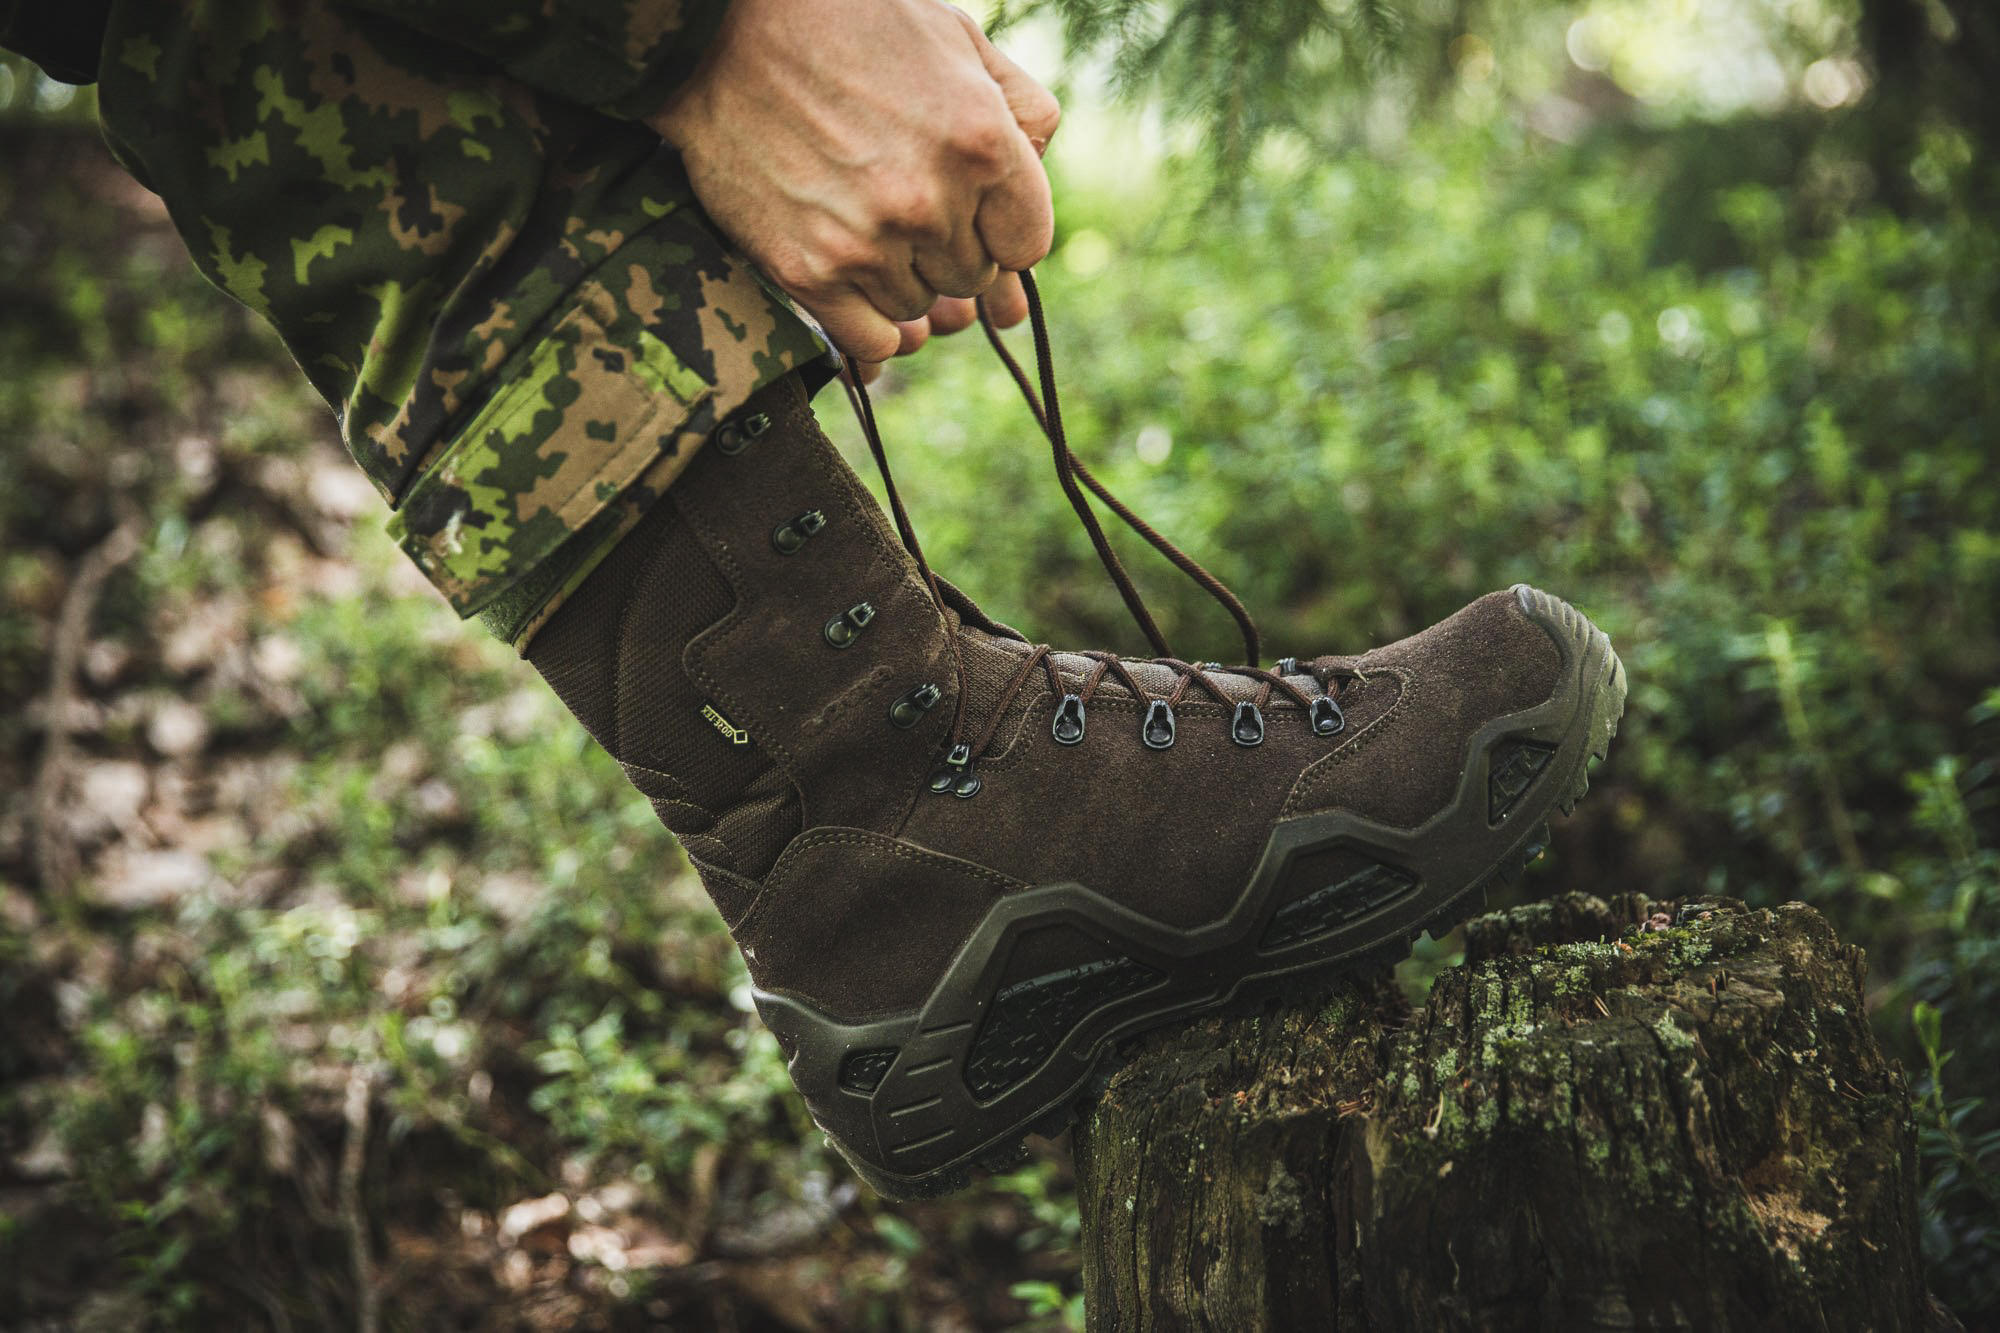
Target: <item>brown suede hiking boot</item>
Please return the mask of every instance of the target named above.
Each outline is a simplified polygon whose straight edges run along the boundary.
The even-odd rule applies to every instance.
[[[1540,851],[1551,811],[1574,806],[1623,709],[1624,674],[1605,637],[1565,603],[1523,586],[1489,595],[1424,633],[1362,655],[1281,661],[1275,670],[1051,651],[991,621],[924,566],[890,482],[903,543],[819,430],[798,380],[787,378],[736,416],[535,639],[528,655],[679,835],[746,956],[761,1009],[815,1118],[866,1179],[892,1196],[932,1194],[964,1184],[972,1166],[1003,1162],[1028,1131],[1058,1132],[1115,1040],[1155,1025],[1372,960],[1400,958],[1416,934],[1456,924]]]

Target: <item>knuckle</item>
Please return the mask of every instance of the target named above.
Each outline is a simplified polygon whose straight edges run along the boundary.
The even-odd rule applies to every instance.
[[[906,176],[887,176],[874,184],[875,210],[878,223],[885,232],[898,235],[926,235],[943,232],[944,207],[941,193],[929,183]]]
[[[826,274],[828,284],[835,284],[850,280],[855,276],[870,269],[877,259],[876,251],[859,239],[848,239],[832,246],[824,252],[820,260]]]
[[[1045,139],[1054,133],[1062,121],[1063,113],[1059,100],[1046,90],[1042,90],[1035,109],[1032,113],[1041,136]]]
[[[931,279],[940,296],[959,299],[975,298],[988,290],[992,285],[997,275],[997,266],[989,264],[982,268],[962,268],[942,273]]]
[[[1010,123],[987,115],[963,120],[951,128],[947,136],[948,148],[961,163],[982,174],[991,174],[1005,170],[1013,158],[1015,127]]]
[[[803,249],[801,263],[811,284],[821,288],[839,286],[870,266],[876,258],[875,250],[862,238],[844,228],[826,228],[819,231]]]
[[[765,266],[770,277],[782,288],[795,293],[813,291],[819,286],[812,265],[802,251],[791,251],[768,260]]]

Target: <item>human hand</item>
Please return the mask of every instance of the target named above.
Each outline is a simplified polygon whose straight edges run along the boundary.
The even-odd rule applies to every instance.
[[[648,124],[681,151],[696,193],[720,228],[824,326],[839,348],[864,366],[916,350],[933,333],[952,333],[975,322],[973,298],[985,293],[995,322],[1011,326],[1026,315],[1017,272],[1044,257],[1053,239],[1052,203],[1039,155],[1061,117],[1054,96],[991,45],[968,14],[936,0],[735,0],[701,68]]]
[[[900,321],[897,326],[902,338],[894,356],[905,357],[920,349],[933,334],[952,334],[971,326],[978,321],[978,304],[983,301],[995,325],[1010,329],[1026,318],[1028,308],[1018,272],[1003,270],[993,285],[978,300],[940,296],[926,315],[914,321]],[[856,360],[853,368],[864,384],[872,384],[883,372],[883,362]]]

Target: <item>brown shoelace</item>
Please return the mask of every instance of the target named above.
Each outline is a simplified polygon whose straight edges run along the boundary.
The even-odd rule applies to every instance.
[[[982,298],[978,306],[979,320],[990,345],[1014,380],[1038,424],[1055,449],[1058,475],[1071,474],[1093,493],[1124,522],[1220,604],[1236,623],[1244,641],[1246,663],[1260,659],[1260,632],[1244,606],[1225,584],[1125,505],[1083,463],[1067,445],[1060,418],[1059,403],[1053,422],[1021,365],[1006,346]],[[1173,654],[1104,539],[1087,505],[1067,483],[1065,490],[1148,640],[1162,658]],[[1050,402],[1055,402],[1051,357],[1038,294],[1031,273],[1022,273],[1024,291],[1028,292],[1040,370]]]
[[[1062,678],[1049,645],[1036,645],[1004,687],[976,741],[965,740],[967,675],[956,634],[950,640],[958,692],[948,758],[932,779],[932,789],[971,797],[980,781],[970,770],[973,759],[985,753],[1015,698],[1040,667],[1060,702],[1052,730],[1058,743],[1076,745],[1085,735],[1087,706],[1105,679],[1115,677],[1146,710],[1141,739],[1151,748],[1166,748],[1174,742],[1174,708],[1195,688],[1225,706],[1235,702],[1231,734],[1242,745],[1257,745],[1265,734],[1262,713],[1274,693],[1282,693],[1305,710],[1314,734],[1331,737],[1345,727],[1330,680],[1319,681],[1328,693],[1310,697],[1279,672],[1256,667],[1186,662],[1175,656],[1082,492],[1086,487],[1116,515],[1227,610],[1241,632],[1249,661],[1260,657],[1258,628],[1238,598],[1215,576],[1132,511],[1089,471],[1068,445],[1053,370],[1053,356],[1041,299],[1032,272],[1022,272],[1040,381],[1039,396],[1025,370],[1006,347],[982,300],[979,318],[990,343],[1016,383],[1050,445],[1059,482],[1132,617],[1158,655],[1150,661],[1178,673],[1174,687],[1165,695],[1153,696],[1115,653],[1091,652],[1080,654],[1096,663],[1073,692]],[[923,552],[894,480],[868,391],[847,368],[841,377],[852,408],[882,479],[892,518],[941,615],[946,615],[946,600]],[[1234,701],[1210,674],[1250,677],[1260,683],[1254,698]]]

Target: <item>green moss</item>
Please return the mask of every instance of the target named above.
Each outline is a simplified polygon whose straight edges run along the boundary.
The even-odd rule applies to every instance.
[[[1677,1010],[1667,1009],[1662,1011],[1650,1029],[1659,1039],[1663,1048],[1671,1052],[1680,1053],[1692,1052],[1696,1045],[1696,1037],[1681,1026],[1677,1020]]]

